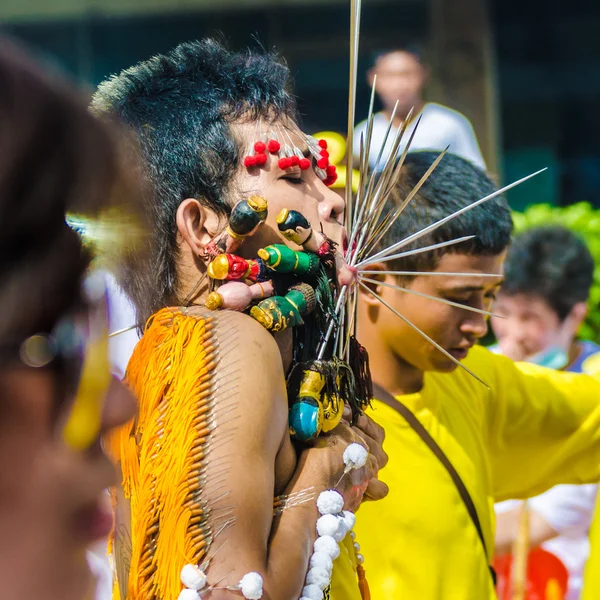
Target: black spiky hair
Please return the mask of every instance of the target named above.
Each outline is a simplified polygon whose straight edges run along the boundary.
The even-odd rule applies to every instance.
[[[196,198],[220,214],[228,214],[232,204],[232,183],[243,156],[243,150],[231,127],[232,123],[243,120],[255,121],[261,118],[269,121],[284,115],[296,120],[296,103],[289,90],[289,70],[277,56],[263,51],[231,52],[213,39],[182,43],[169,52],[140,63],[101,83],[93,99],[92,110],[104,118],[125,123],[132,131],[140,153],[144,179],[147,185],[146,204],[149,219],[154,225],[147,254],[124,272],[123,284],[138,309],[138,321],[142,321],[162,306],[178,303],[176,215],[179,204],[186,198]]]

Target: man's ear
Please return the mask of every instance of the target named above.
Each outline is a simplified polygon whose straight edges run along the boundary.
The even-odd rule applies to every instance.
[[[569,316],[573,323],[574,333],[576,333],[580,326],[583,322],[588,314],[588,306],[586,302],[579,302],[574,305],[569,314]]]
[[[363,276],[371,281],[365,281],[361,278],[363,285],[367,287],[368,289],[381,296],[384,291],[384,287],[372,282],[374,281],[381,282],[386,280],[387,275],[383,271],[389,270],[385,263],[371,263],[365,266],[364,270],[370,272]],[[365,303],[372,306],[380,305],[379,300],[372,294],[367,291],[363,286],[359,286],[359,290]]]
[[[176,213],[176,223],[179,235],[195,256],[201,256],[206,246],[217,233],[218,233],[221,219],[211,210],[201,204],[197,199],[191,198],[186,198],[179,206]]]

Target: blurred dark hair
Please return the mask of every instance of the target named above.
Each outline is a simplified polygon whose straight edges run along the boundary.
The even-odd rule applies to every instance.
[[[461,157],[447,153],[401,215],[395,222],[379,245],[380,250],[471,204],[495,191],[497,187],[489,177],[480,169]],[[510,242],[512,230],[512,220],[508,206],[504,198],[496,197],[460,215],[403,248],[399,252],[432,245],[471,235],[476,236],[461,243],[395,260],[389,263],[395,270],[412,271],[427,271],[435,269],[443,254],[456,253],[475,255],[496,255],[505,250]],[[409,153],[406,158],[399,181],[389,197],[390,211],[404,200],[437,158],[439,153],[426,151]]]
[[[138,312],[138,322],[142,322],[162,306],[181,303],[178,293],[176,211],[183,200],[192,196],[221,215],[228,215],[234,202],[232,184],[244,154],[231,126],[234,122],[263,120],[271,121],[283,115],[296,119],[295,101],[287,89],[289,74],[287,67],[274,55],[262,52],[232,53],[212,39],[181,44],[169,52],[140,63],[109,79],[100,85],[92,103],[92,110],[104,118],[125,123],[137,137],[146,189],[145,205],[152,227],[146,257],[125,272],[122,285],[133,300]]]
[[[536,227],[516,236],[509,250],[505,264],[505,279],[501,293],[510,296],[518,294],[530,294],[545,300],[558,316],[561,321],[565,319],[576,303],[587,302],[591,286],[593,282],[594,261],[585,243],[572,232],[561,226]]]
[[[428,63],[426,53],[424,47],[418,43],[404,43],[397,46],[386,48],[381,48],[371,53],[370,67],[374,67],[379,59],[390,54],[398,52],[403,52],[411,55],[423,66],[427,66]]]
[[[85,100],[65,83],[44,73],[13,43],[0,37],[0,304],[3,308],[0,320],[0,338],[12,343],[36,332],[49,332],[63,313],[78,304],[83,276],[92,256],[84,248],[81,239],[67,224],[65,218],[67,211],[94,217],[124,197],[133,202],[135,194],[116,151],[115,140],[106,127],[88,112]]]

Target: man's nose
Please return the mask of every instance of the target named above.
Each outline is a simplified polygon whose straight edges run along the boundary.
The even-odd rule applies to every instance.
[[[342,196],[341,196],[332,190],[327,188],[323,195],[323,199],[319,200],[318,209],[321,221],[335,221],[341,223],[345,208],[345,201]]]

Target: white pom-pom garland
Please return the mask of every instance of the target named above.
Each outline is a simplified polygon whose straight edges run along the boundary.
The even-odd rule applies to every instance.
[[[322,536],[318,537],[314,543],[313,548],[314,552],[322,552],[329,555],[333,561],[334,560],[337,559],[340,554],[340,549],[338,543],[330,536]]]
[[[205,573],[198,568],[198,566],[191,564],[187,564],[182,568],[180,576],[181,581],[185,587],[194,590],[199,590],[205,587],[207,580]]]
[[[198,592],[194,589],[185,589],[180,592],[180,593],[178,597],[178,600],[199,600],[200,596]]]
[[[348,532],[347,531],[344,527],[342,522],[340,519],[340,524],[342,525],[334,535],[332,536],[336,542],[341,543],[346,536]]]
[[[302,591],[302,595],[307,598],[311,600],[323,600],[323,592],[317,585],[312,584],[304,587]]]
[[[244,575],[240,581],[239,586],[243,596],[248,600],[261,600],[263,593],[263,580],[261,575],[255,572],[251,572]]]
[[[355,515],[349,511],[343,511],[344,500],[341,494],[335,490],[326,490],[320,494],[317,500],[317,508],[320,514],[316,525],[318,536],[313,545],[313,553],[310,560],[309,568],[300,600],[323,600],[324,591],[330,585],[333,568],[333,561],[339,557],[340,553],[338,542],[342,541],[346,535],[351,534],[353,542],[355,537],[352,529],[355,523]],[[344,462],[346,466],[346,471],[364,466],[368,458],[368,452],[359,444],[354,443],[349,445],[344,453]],[[357,563],[362,564],[363,556],[357,553]],[[358,553],[360,547],[356,543],[354,552]]]
[[[352,530],[354,527],[356,522],[356,518],[355,514],[350,511],[343,511],[343,517],[344,524],[345,526],[348,531]]]
[[[341,494],[335,490],[327,490],[320,494],[317,500],[317,506],[318,510],[321,515],[334,514],[340,513],[343,509],[344,504],[344,500]]]
[[[357,469],[361,468],[366,464],[368,457],[368,452],[361,444],[355,443],[350,443],[345,450],[343,454],[343,460],[348,470]]]
[[[327,514],[320,517],[317,521],[317,532],[319,536],[330,536],[335,537],[339,530],[340,526],[340,520],[337,515]]]
[[[307,575],[306,580],[306,585],[317,585],[321,590],[325,590],[329,584],[331,579],[331,573],[327,570],[319,567],[310,569]]]
[[[310,568],[318,568],[327,570],[331,574],[333,567],[333,560],[329,555],[322,552],[315,552],[311,557],[309,565]]]

